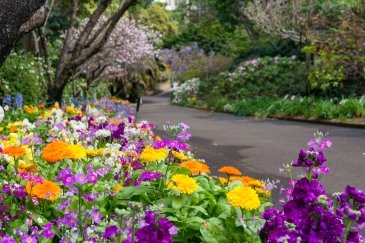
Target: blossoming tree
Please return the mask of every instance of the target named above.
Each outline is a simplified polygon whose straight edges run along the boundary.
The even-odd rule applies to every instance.
[[[111,8],[113,0],[101,0],[98,4],[96,8],[89,17],[82,30],[79,30],[78,38],[73,40],[75,29],[76,31],[79,20],[78,9],[81,3],[77,0],[72,0],[71,11],[68,28],[66,31],[62,47],[59,54],[58,62],[54,76],[51,71],[50,53],[48,49],[46,37],[43,30],[41,34],[41,44],[44,56],[47,66],[46,76],[47,80],[47,91],[49,101],[62,101],[63,90],[71,78],[72,79],[79,69],[92,58],[101,52],[119,21],[124,14],[137,0],[126,0],[120,1],[117,8]],[[102,25],[98,25],[100,20],[107,11],[109,17],[104,21]]]
[[[74,77],[82,77],[86,79],[88,88],[92,87],[97,85],[99,81],[107,79],[117,79],[123,81],[128,72],[141,71],[147,62],[153,58],[154,54],[153,38],[154,40],[158,34],[145,28],[137,26],[134,20],[124,18],[119,21],[105,44],[98,53],[93,56],[77,68],[77,71]],[[99,21],[94,31],[95,32],[102,28],[107,20],[107,19],[104,15]],[[81,31],[81,29],[76,29],[73,33],[72,39],[74,40],[78,39]],[[74,46],[76,43],[72,43]]]

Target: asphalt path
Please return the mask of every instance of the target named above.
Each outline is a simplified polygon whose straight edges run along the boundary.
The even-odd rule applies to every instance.
[[[342,191],[346,185],[351,184],[365,190],[365,129],[340,127],[325,125],[266,119],[256,119],[248,117],[242,117],[221,113],[215,113],[208,111],[171,105],[169,101],[169,96],[161,96],[143,97],[143,102],[137,119],[152,121],[156,127],[156,134],[162,134],[162,125],[168,121],[172,123],[183,122],[189,125],[193,136],[190,142],[194,153],[198,158],[205,159],[210,166],[213,174],[217,174],[218,168],[225,165],[231,165],[240,169],[244,174],[261,179],[271,178],[281,180],[285,185],[289,177],[279,171],[283,164],[287,164],[297,159],[300,148],[305,148],[307,142],[317,130],[327,134],[333,142],[333,147],[326,152],[327,164],[331,172],[322,179],[326,189],[330,193]],[[293,169],[299,173],[301,169]]]

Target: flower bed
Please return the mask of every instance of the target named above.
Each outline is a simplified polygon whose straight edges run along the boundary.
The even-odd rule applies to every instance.
[[[0,242],[218,242],[313,242],[359,242],[361,238],[357,231],[365,221],[365,194],[350,186],[333,200],[327,195],[318,180],[320,174],[328,173],[323,152],[332,145],[329,140],[318,138],[310,142],[308,150],[301,150],[298,161],[292,165],[304,168],[305,177],[293,181],[287,190],[287,200],[283,206],[283,211],[271,207],[270,194],[275,185],[269,181],[263,182],[243,174],[231,165],[220,168],[221,177],[211,176],[209,165],[192,154],[188,141],[192,135],[188,132],[189,127],[184,123],[164,125],[166,137],[162,138],[153,135],[153,125],[145,121],[137,122],[128,106],[117,100],[101,100],[93,104],[85,104],[79,108],[68,106],[61,108],[56,105],[50,109],[42,107],[27,106],[7,112],[1,133],[0,178]]]
[[[267,204],[270,192],[264,183],[244,175],[233,167],[224,167],[220,170],[223,174],[220,178],[209,176],[210,172],[209,166],[190,152],[188,126],[182,123],[175,125],[167,124],[165,128],[167,138],[153,137],[153,125],[145,121],[137,122],[127,106],[118,101],[102,100],[94,104],[78,108],[67,106],[62,109],[56,105],[49,110],[42,107],[26,106],[22,109],[14,109],[6,114],[1,139],[1,160],[0,185],[2,189],[0,213],[0,242],[171,242],[175,241],[188,242],[204,241],[213,242],[259,240],[257,233],[264,221],[257,216]]]

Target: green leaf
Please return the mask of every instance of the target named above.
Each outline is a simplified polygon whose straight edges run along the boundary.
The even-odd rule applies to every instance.
[[[188,218],[185,222],[186,226],[191,229],[195,230],[199,230],[201,226],[201,225],[205,223],[205,220],[199,217],[192,217]]]
[[[222,224],[220,220],[216,218],[210,218],[208,222],[200,227],[200,232],[202,235],[205,242],[212,243],[228,243],[230,242],[228,238],[226,236],[226,231]]]
[[[125,200],[130,199],[134,196],[138,196],[144,193],[152,193],[153,191],[153,189],[148,186],[141,186],[137,187],[125,187],[121,190],[118,192],[117,197],[119,199],[123,199]]]
[[[175,209],[180,209],[182,206],[183,205],[183,201],[184,201],[182,197],[174,197],[172,200],[172,207]]]
[[[192,208],[204,214],[204,215],[208,215],[207,211],[201,206],[189,206],[187,207]]]

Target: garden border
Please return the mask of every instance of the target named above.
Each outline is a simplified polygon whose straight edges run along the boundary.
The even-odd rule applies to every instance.
[[[301,118],[297,117],[279,116],[277,116],[272,115],[266,117],[270,119],[282,120],[298,122],[302,122],[315,124],[319,124],[335,126],[342,127],[352,128],[365,129],[365,123],[363,124],[357,123],[339,122],[326,120],[308,119]],[[181,107],[185,107],[197,109],[204,110],[212,112],[219,113],[229,114],[240,117],[239,115],[236,115],[233,113],[218,111],[213,110],[208,108],[192,106],[191,105],[183,106],[182,106],[178,104],[170,103],[173,105],[179,106]],[[263,120],[267,118],[260,118],[252,116],[240,116],[242,117],[249,117]]]

